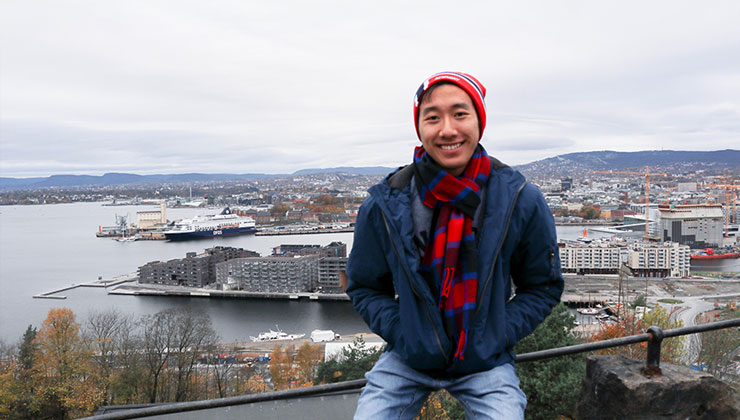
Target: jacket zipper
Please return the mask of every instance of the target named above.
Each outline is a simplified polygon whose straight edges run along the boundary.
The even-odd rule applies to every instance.
[[[512,215],[520,194],[523,189],[526,185],[526,180],[518,189],[508,213],[503,235],[499,243],[492,263],[491,270],[482,290],[480,296],[477,297],[477,300],[481,299],[483,297],[492,278],[496,263],[500,252],[507,235]],[[472,320],[476,319],[480,310],[480,301],[477,301],[476,304],[476,309]],[[508,348],[508,337],[506,337],[507,345]]]
[[[420,294],[414,286],[411,274],[403,259],[401,257],[395,245],[386,216],[382,210],[381,213],[386,230],[388,234],[390,242],[398,260],[406,273],[409,280],[409,284],[412,290],[412,291],[424,306],[426,313],[435,335],[436,340],[438,344],[440,352],[446,362],[447,358],[446,355],[430,312],[428,306]]]
[[[550,259],[551,279],[552,283],[554,284],[556,280],[556,276],[555,271],[556,273],[555,266],[555,251],[551,250],[550,253]],[[549,282],[546,287],[549,288],[550,284]]]

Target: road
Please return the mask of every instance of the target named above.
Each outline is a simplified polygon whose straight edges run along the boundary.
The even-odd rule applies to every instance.
[[[726,294],[721,294],[694,296],[683,296],[679,298],[682,302],[680,310],[673,314],[673,319],[682,321],[684,326],[691,326],[696,325],[695,321],[697,316],[702,313],[714,309],[714,300],[740,296],[740,293],[728,293]],[[701,334],[690,334],[687,339],[686,352],[682,362],[688,365],[694,363],[698,357],[701,346]],[[660,297],[648,299],[654,303],[660,303],[656,301],[661,298]]]

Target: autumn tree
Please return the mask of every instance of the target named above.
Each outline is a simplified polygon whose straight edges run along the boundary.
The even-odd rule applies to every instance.
[[[683,321],[671,321],[671,314],[663,307],[657,305],[640,319],[632,314],[623,315],[618,322],[610,324],[601,324],[601,330],[592,336],[589,341],[593,342],[645,333],[650,326],[657,326],[664,330],[683,327]],[[668,363],[680,364],[684,354],[684,345],[685,337],[681,336],[664,339],[661,344],[661,361]],[[632,359],[645,360],[647,353],[647,343],[643,342],[624,346],[615,347],[599,350],[598,354],[605,354],[622,355]]]
[[[600,215],[600,211],[594,207],[592,206],[583,206],[579,212],[579,216],[586,220],[595,219],[599,217]]]
[[[101,388],[98,379],[92,373],[90,362],[92,354],[87,348],[80,334],[80,325],[76,322],[74,313],[66,308],[56,308],[50,310],[35,339],[38,369],[35,373],[39,378],[39,387],[37,392],[41,398],[40,411],[45,419],[64,419],[92,413],[102,400]]]
[[[323,354],[323,347],[319,344],[313,345],[309,342],[305,342],[298,349],[294,360],[296,373],[296,377],[300,384],[304,384],[312,382],[316,372],[318,365],[321,361]]]
[[[17,353],[15,347],[7,344],[0,339],[0,418],[10,418],[13,411],[17,404],[18,398],[18,393],[19,389],[15,374],[17,369]]]
[[[289,388],[294,378],[293,361],[291,356],[295,350],[293,346],[290,346],[285,349],[275,344],[271,357],[269,369],[275,390],[283,390]]]
[[[252,374],[248,379],[245,385],[245,389],[248,394],[262,393],[268,391],[268,388],[263,377],[258,374]]]
[[[314,201],[311,206],[311,209],[316,212],[340,213],[344,212],[344,208],[342,199],[338,197],[326,194],[320,194]]]
[[[283,203],[277,203],[272,206],[269,211],[271,215],[274,219],[281,220],[284,218],[287,212],[290,208],[287,204]]]

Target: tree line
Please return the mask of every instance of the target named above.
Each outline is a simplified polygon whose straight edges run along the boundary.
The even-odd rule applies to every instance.
[[[267,387],[254,369],[224,359],[223,350],[216,346],[218,339],[209,316],[204,311],[188,308],[172,308],[138,318],[113,310],[91,313],[83,323],[77,322],[74,312],[65,308],[51,309],[39,329],[29,326],[16,346],[3,345],[0,351],[0,418],[17,419],[66,419],[92,415],[102,405],[170,402],[223,397],[244,393],[264,391]]]
[[[323,361],[323,346],[306,343],[300,346],[274,346],[269,363],[248,363],[237,358],[238,350],[221,347],[208,315],[204,311],[188,308],[172,308],[138,318],[114,310],[91,313],[84,322],[78,323],[70,309],[52,309],[39,329],[29,326],[17,345],[0,345],[0,418],[17,419],[67,419],[91,415],[102,405],[173,402],[224,397],[360,379],[377,360],[383,350],[367,346],[361,337],[330,359]],[[528,397],[526,420],[572,419],[585,371],[586,353],[520,364],[517,367],[522,389]],[[574,333],[574,316],[560,303],[536,330],[517,345],[515,353],[523,353],[642,333],[652,324],[665,329],[681,327],[667,310],[659,305],[639,319],[626,310],[616,323],[602,324],[598,332],[589,338]],[[701,368],[730,383],[740,384],[737,358],[740,351],[740,329],[727,329],[703,334],[699,362]],[[448,393],[442,391],[431,394],[418,419],[452,420],[464,419],[464,412],[460,404]],[[661,356],[662,362],[681,364],[686,352],[685,338],[677,337],[663,341]],[[618,354],[640,360],[645,360],[646,343],[601,350],[599,354]],[[724,318],[740,318],[740,311],[728,309],[718,315]]]

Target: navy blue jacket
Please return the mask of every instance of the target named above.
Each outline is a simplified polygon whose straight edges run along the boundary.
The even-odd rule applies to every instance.
[[[410,181],[397,188],[391,188],[393,174],[369,190],[370,195],[360,208],[355,228],[353,247],[347,264],[348,284],[347,292],[357,310],[372,330],[388,343],[387,349],[398,353],[411,367],[437,376],[465,374],[487,370],[513,360],[512,348],[519,340],[532,332],[558,302],[564,289],[553,217],[541,193],[518,172],[495,161],[486,188],[484,208],[476,237],[478,244],[478,280],[477,309],[473,316],[463,361],[452,362],[455,345],[447,338],[436,298],[419,272],[420,256],[413,239],[414,232]]]

